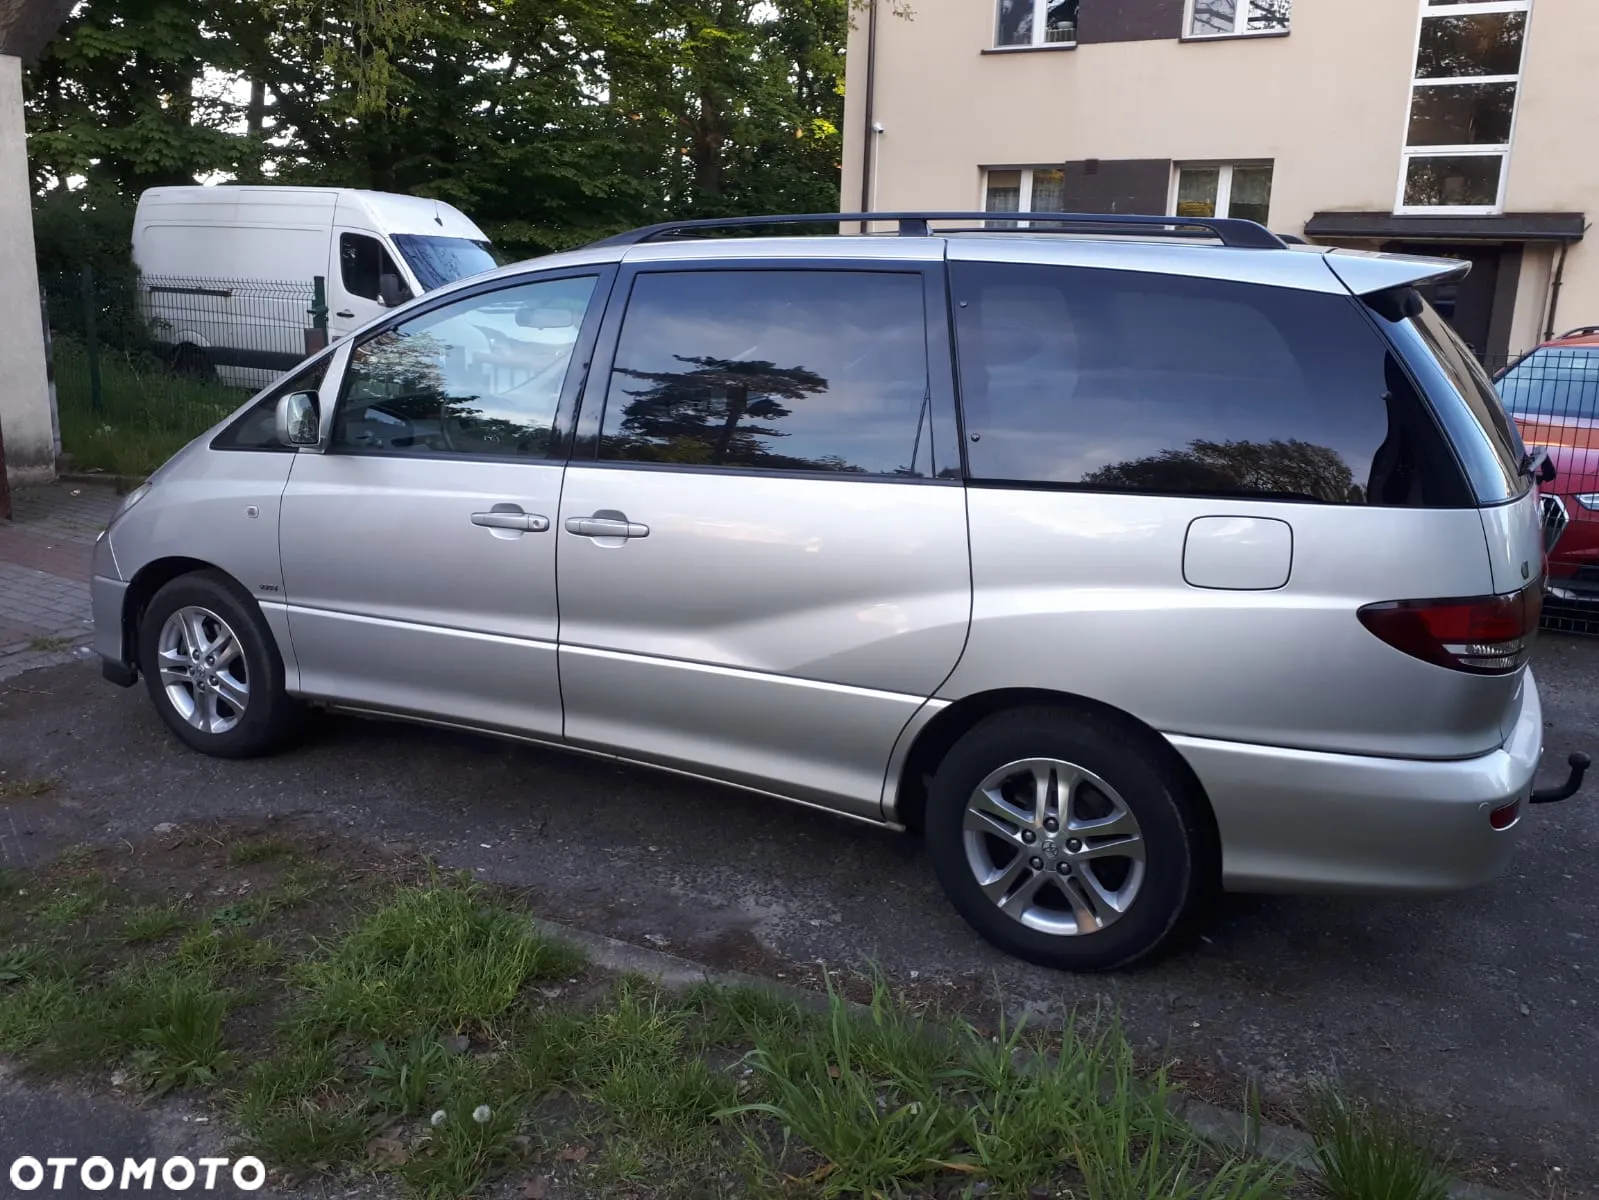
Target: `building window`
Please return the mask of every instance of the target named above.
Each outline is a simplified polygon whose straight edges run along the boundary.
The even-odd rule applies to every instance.
[[[1490,213],[1501,209],[1505,183],[1505,166],[1511,142],[1530,0],[1424,0],[1413,79],[1402,176],[1396,211]]]
[[[1173,215],[1189,217],[1227,217],[1251,220],[1263,225],[1268,224],[1273,172],[1272,163],[1245,164],[1200,164],[1179,166],[1176,170],[1170,211]]]
[[[1058,167],[1029,167],[1006,169],[989,169],[985,171],[984,210],[996,213],[1034,212],[1064,212],[1064,171]],[[1015,228],[1024,223],[1014,221],[992,220],[988,222],[989,228]]]
[[[995,45],[1000,48],[1052,45],[1071,45],[1076,43],[1079,0],[998,0]]]
[[[1244,36],[1287,32],[1290,27],[1292,0],[1189,0],[1188,36],[1196,38],[1211,37]]]

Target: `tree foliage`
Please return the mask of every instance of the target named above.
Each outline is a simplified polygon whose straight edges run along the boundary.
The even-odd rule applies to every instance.
[[[1334,449],[1293,439],[1264,442],[1236,441],[1218,442],[1200,439],[1181,450],[1169,449],[1152,456],[1108,466],[1082,476],[1083,485],[1175,493],[1272,494],[1314,499],[1334,503],[1359,502],[1365,497],[1346,462]]]
[[[42,213],[103,210],[122,222],[140,191],[152,186],[224,178],[355,186],[432,196],[460,206],[511,254],[540,253],[658,218],[834,208],[838,184],[843,56],[851,0],[191,0],[81,0],[57,39],[28,73],[30,157]],[[50,253],[48,230],[72,222],[42,219],[41,253]]]

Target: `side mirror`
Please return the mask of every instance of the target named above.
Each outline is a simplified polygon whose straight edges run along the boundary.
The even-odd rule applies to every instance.
[[[315,392],[294,392],[280,398],[275,409],[276,435],[279,443],[287,447],[316,446],[320,441],[318,398]]]
[[[1538,484],[1547,484],[1555,482],[1557,478],[1557,467],[1545,452],[1535,474]]]
[[[379,275],[379,299],[387,307],[396,307],[412,298],[409,288],[404,284],[398,275],[390,273],[384,273]]]

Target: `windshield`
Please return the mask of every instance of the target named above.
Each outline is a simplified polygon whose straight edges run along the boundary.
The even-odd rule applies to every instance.
[[[393,241],[425,290],[431,290],[453,281],[493,269],[497,266],[489,242],[457,238],[395,233]]]
[[[1599,347],[1554,348],[1545,347],[1524,358],[1504,374],[1498,382],[1498,390],[1508,410],[1519,417],[1573,420],[1599,420]]]

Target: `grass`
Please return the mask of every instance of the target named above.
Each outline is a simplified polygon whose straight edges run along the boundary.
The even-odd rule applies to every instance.
[[[558,977],[581,966],[582,958],[569,948],[532,934],[525,916],[486,903],[474,887],[433,886],[403,890],[367,913],[345,937],[302,965],[297,981],[304,994],[301,1018],[310,1026],[326,1032],[384,1039],[418,1029],[477,1030],[511,1006],[524,986],[534,979]]]
[[[231,866],[255,865],[294,856],[295,848],[281,838],[263,836],[240,840],[229,847],[228,860]]]
[[[48,793],[56,786],[53,780],[41,778],[31,778],[9,781],[0,780],[0,800],[10,800],[32,798]]]
[[[189,920],[181,906],[170,902],[165,904],[155,904],[139,906],[128,911],[122,919],[121,934],[123,941],[129,945],[142,945],[155,943],[188,926]]]
[[[107,885],[97,872],[87,872],[70,878],[54,889],[35,907],[33,914],[37,921],[46,926],[58,928],[69,926],[104,908],[109,900]]]
[[[51,636],[31,638],[27,644],[30,650],[38,652],[57,652],[71,648],[73,641],[69,638]]]
[[[1316,1138],[1316,1157],[1323,1187],[1332,1200],[1448,1200],[1447,1160],[1439,1142],[1425,1132],[1425,1125],[1413,1119],[1399,1120],[1363,1102],[1324,1088],[1315,1098],[1312,1122]]]
[[[100,352],[101,402],[96,408],[91,389],[88,355],[82,343],[65,336],[56,336],[52,348],[63,450],[72,455],[75,468],[132,476],[147,475],[188,442],[236,409],[249,393],[212,380],[194,379],[170,372],[163,363],[147,355],[102,348]]]
[[[290,837],[198,837],[159,849],[162,864],[186,853],[204,865],[184,881],[116,873],[124,857],[77,847],[51,869],[7,875],[26,905],[0,911],[0,1052],[38,1073],[112,1073],[153,1094],[185,1090],[226,1117],[240,1152],[258,1155],[277,1173],[324,1176],[335,1185],[373,1178],[382,1194],[446,1200],[537,1182],[530,1193],[685,1200],[713,1197],[1075,1197],[1079,1200],[1255,1200],[1304,1195],[1305,1182],[1248,1158],[1227,1159],[1199,1142],[1175,1115],[1165,1075],[1135,1071],[1132,1050],[1113,1021],[984,1030],[904,1003],[879,979],[864,1009],[832,990],[819,1012],[767,991],[701,985],[681,993],[591,969],[575,949],[534,932],[516,896],[427,869],[337,870]],[[1342,1108],[1317,1128],[1333,1200],[1433,1200],[1408,1181],[1429,1178],[1366,1109]],[[253,895],[206,909],[193,897],[237,895],[238,872],[248,871]]]

